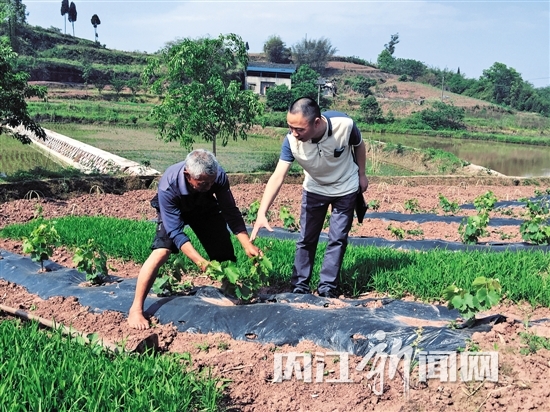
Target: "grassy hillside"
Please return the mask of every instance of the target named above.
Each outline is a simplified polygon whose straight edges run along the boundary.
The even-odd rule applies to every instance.
[[[76,83],[84,83],[87,79],[91,84],[100,79],[107,80],[114,73],[121,79],[126,80],[138,77],[147,62],[148,55],[144,53],[119,51],[107,49],[99,43],[65,34],[55,28],[46,29],[36,26],[25,25],[19,28],[19,34],[15,47],[20,57],[18,61],[19,69],[30,73],[32,81],[46,81]],[[5,34],[1,31],[6,29],[0,26],[0,35]],[[85,78],[87,69],[89,76]]]

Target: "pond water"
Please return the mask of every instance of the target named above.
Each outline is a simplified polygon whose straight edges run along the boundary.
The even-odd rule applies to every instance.
[[[396,144],[400,143],[405,146],[420,148],[434,148],[443,150],[454,154],[461,159],[471,163],[489,168],[509,176],[526,177],[537,177],[550,176],[550,146],[538,146],[500,143],[494,142],[459,139],[430,137],[406,135],[379,134],[367,135],[363,137]]]

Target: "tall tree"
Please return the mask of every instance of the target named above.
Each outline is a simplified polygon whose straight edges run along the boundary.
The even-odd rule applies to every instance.
[[[7,26],[7,31],[12,49],[16,52],[19,50],[19,45],[20,27],[26,24],[26,17],[28,14],[26,11],[26,7],[21,0],[1,0],[0,2],[3,12],[2,23]]]
[[[293,98],[296,99],[302,97],[309,97],[317,101],[318,85],[315,84],[320,77],[319,73],[314,70],[308,65],[304,64],[305,65],[301,65],[295,73],[291,75],[292,87]]]
[[[263,50],[269,62],[286,64],[291,62],[291,50],[285,44],[280,37],[276,35],[273,35],[268,38],[264,44]]]
[[[75,36],[74,29],[74,22],[78,21],[77,20],[77,13],[76,6],[74,2],[71,2],[69,8],[68,17],[69,15],[69,22],[73,23],[72,24],[73,32],[73,37]]]
[[[98,42],[97,26],[100,24],[101,24],[99,17],[98,18],[97,14],[94,14],[91,19],[91,24],[93,25],[95,33],[95,41]]]
[[[152,59],[143,74],[144,81],[152,82],[152,91],[156,93],[165,93],[163,101],[153,109],[152,116],[162,139],[166,141],[179,141],[187,150],[191,150],[196,135],[213,144],[213,154],[216,154],[216,144],[219,139],[224,147],[230,138],[236,140],[240,137],[246,140],[246,133],[252,125],[255,117],[262,112],[262,106],[257,95],[248,90],[241,90],[241,77],[248,64],[248,57],[245,44],[237,34],[220,35],[217,39],[205,38],[196,40],[187,38],[179,41],[162,50],[159,58]]]
[[[399,33],[397,33],[392,35],[389,43],[384,45],[386,51],[387,50],[389,53],[392,57],[395,51],[395,45],[399,43]]]
[[[337,49],[333,47],[329,39],[321,38],[317,40],[304,38],[292,47],[292,54],[294,62],[299,65],[306,64],[318,72],[323,73],[325,70],[326,65],[332,56],[336,53]]]
[[[61,7],[61,14],[64,18],[64,34],[66,34],[66,23],[67,17],[66,17],[69,12],[69,4],[68,0],[62,0]]]
[[[32,142],[26,135],[11,129],[21,126],[32,132],[39,138],[46,140],[46,133],[38,124],[33,121],[28,112],[26,101],[25,99],[31,97],[44,97],[46,94],[46,88],[42,86],[32,86],[28,85],[28,81],[29,75],[24,72],[16,72],[14,66],[17,55],[11,48],[4,39],[0,39],[0,134],[5,133],[26,144]]]

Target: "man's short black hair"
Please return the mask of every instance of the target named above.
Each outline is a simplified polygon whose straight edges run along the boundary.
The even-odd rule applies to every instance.
[[[313,123],[316,118],[321,118],[321,112],[319,106],[316,101],[308,97],[301,97],[292,102],[289,107],[288,112],[292,114],[300,114],[307,119],[310,124]]]

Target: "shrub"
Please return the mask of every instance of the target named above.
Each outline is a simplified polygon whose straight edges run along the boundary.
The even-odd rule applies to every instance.
[[[293,95],[291,91],[286,85],[283,84],[268,88],[266,92],[267,101],[266,103],[268,107],[275,111],[282,111],[287,112],[289,105],[293,99]]]

